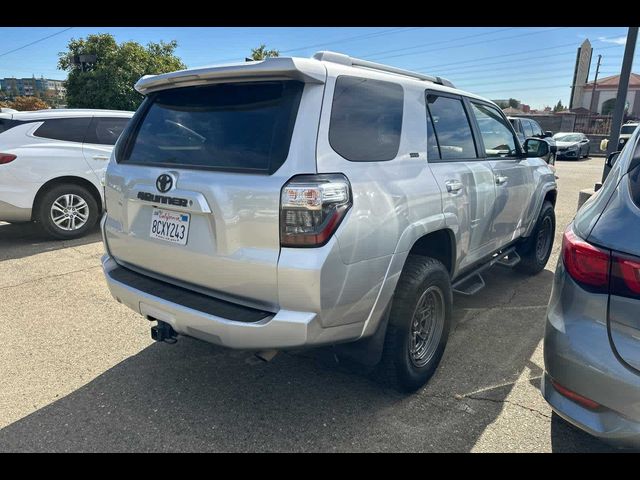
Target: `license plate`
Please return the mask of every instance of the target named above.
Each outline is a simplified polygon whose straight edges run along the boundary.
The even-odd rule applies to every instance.
[[[190,218],[190,214],[154,208],[151,219],[150,237],[181,245],[186,245],[189,230]]]

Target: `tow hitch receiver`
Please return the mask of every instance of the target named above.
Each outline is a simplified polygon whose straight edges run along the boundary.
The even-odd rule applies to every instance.
[[[164,342],[173,344],[177,342],[177,332],[172,328],[170,324],[162,321],[158,321],[158,325],[151,327],[151,336],[153,340],[160,342]]]

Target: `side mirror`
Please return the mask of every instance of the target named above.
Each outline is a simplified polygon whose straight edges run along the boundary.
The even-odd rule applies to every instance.
[[[525,140],[523,147],[525,156],[525,157],[530,158],[543,157],[547,156],[550,152],[549,145],[546,141],[542,139],[529,138]]]
[[[612,168],[615,164],[621,152],[617,151],[618,152],[612,152],[607,158],[606,165],[610,168]]]
[[[543,134],[543,138],[553,137],[551,136],[553,136],[553,132],[551,131],[545,131]]]

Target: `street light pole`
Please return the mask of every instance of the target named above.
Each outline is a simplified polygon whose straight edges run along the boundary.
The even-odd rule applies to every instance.
[[[636,43],[638,34],[638,27],[629,27],[619,82],[615,106],[612,121],[611,131],[607,148],[607,156],[617,150],[618,145],[619,133],[621,128],[627,96],[628,88]],[[610,170],[605,161],[602,180],[604,182]]]
[[[592,111],[593,113],[596,88],[601,61],[602,55],[598,55],[598,60],[595,74],[592,92],[590,104],[590,108],[589,109],[591,113]],[[597,109],[597,104],[596,107]]]

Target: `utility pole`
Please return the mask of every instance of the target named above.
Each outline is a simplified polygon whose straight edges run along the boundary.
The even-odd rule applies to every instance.
[[[636,43],[638,34],[638,27],[629,27],[619,82],[615,106],[612,121],[611,131],[607,148],[607,156],[617,150],[618,146],[619,133],[621,128],[627,96],[628,88]],[[610,169],[605,162],[603,173],[603,183],[606,178]]]
[[[597,64],[594,80],[591,99],[590,104],[590,109],[589,107],[590,112],[593,112],[594,106],[595,94],[598,77],[601,61],[602,55],[598,55],[598,59]],[[597,104],[596,107],[597,109]]]

